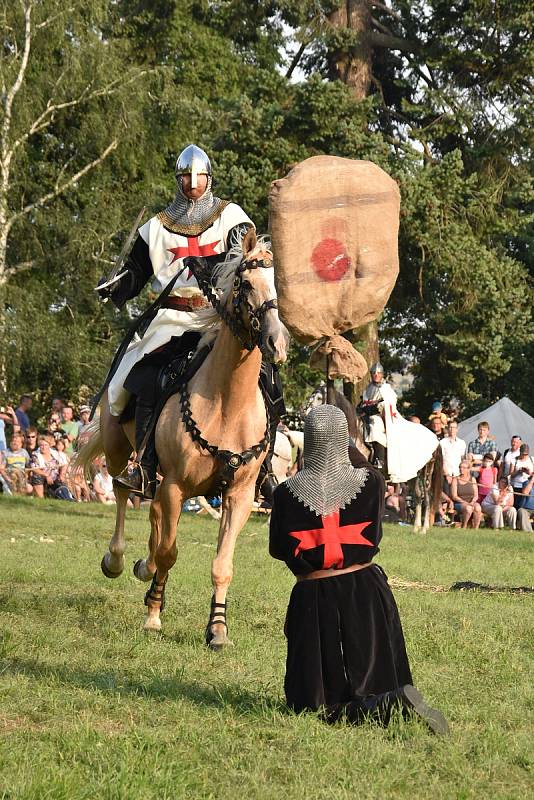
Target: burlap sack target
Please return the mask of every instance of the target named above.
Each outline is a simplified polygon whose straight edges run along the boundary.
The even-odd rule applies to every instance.
[[[284,178],[272,183],[269,198],[271,232],[275,264],[275,276],[280,315],[292,335],[303,344],[322,343],[323,353],[329,350],[336,355],[337,374],[355,382],[366,373],[365,360],[345,341],[339,342],[339,335],[376,319],[385,306],[395,283],[398,272],[398,236],[400,195],[396,182],[373,162],[317,155],[299,164]]]

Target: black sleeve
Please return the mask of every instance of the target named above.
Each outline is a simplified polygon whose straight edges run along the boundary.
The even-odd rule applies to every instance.
[[[117,308],[121,309],[128,300],[138,295],[146,284],[149,279],[153,276],[153,270],[149,255],[149,250],[148,245],[139,234],[127,260],[125,266],[127,273],[116,285],[111,292],[111,299]]]
[[[278,522],[278,508],[276,500],[276,489],[273,496],[273,505],[270,520],[269,543],[269,554],[276,559],[286,561],[288,555],[283,546],[286,538],[280,530]]]

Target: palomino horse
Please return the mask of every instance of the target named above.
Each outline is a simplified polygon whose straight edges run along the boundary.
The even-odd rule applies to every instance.
[[[145,598],[147,609],[145,630],[160,630],[166,578],[177,558],[176,531],[183,503],[188,498],[211,493],[219,481],[223,464],[226,478],[232,474],[223,492],[222,509],[217,548],[211,571],[213,590],[211,612],[206,632],[207,643],[215,650],[229,643],[226,621],[226,596],[233,574],[233,558],[237,537],[250,515],[258,472],[268,448],[268,421],[265,402],[258,384],[262,356],[273,363],[285,360],[288,337],[286,329],[279,320],[272,277],[272,255],[265,245],[257,242],[255,234],[250,230],[241,242],[240,255],[228,261],[228,287],[216,290],[215,304],[223,320],[210,353],[181,393],[173,395],[165,404],[156,426],[156,446],[162,480],[150,509],[151,530],[148,557],[135,563],[134,574],[139,580],[153,582]],[[109,472],[116,476],[124,469],[131,453],[134,434],[132,423],[122,426],[110,413],[105,394],[100,405],[100,419],[96,421],[93,436],[77,456],[77,464],[86,468],[97,454],[105,451]],[[101,568],[108,577],[117,577],[124,569],[124,520],[128,491],[117,486],[115,490],[117,502],[115,530]]]

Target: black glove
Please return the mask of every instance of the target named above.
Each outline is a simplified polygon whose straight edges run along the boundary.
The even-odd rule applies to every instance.
[[[100,300],[102,301],[106,300],[110,298],[113,287],[108,287],[98,288],[103,284],[107,283],[107,278],[103,276],[98,282],[96,289]]]

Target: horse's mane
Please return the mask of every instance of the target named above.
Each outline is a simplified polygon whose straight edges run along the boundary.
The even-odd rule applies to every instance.
[[[212,276],[212,283],[218,294],[222,303],[225,303],[232,289],[236,271],[243,259],[243,242],[246,232],[240,225],[236,230],[232,231],[231,237],[229,242],[230,246],[226,254],[224,261],[217,265]],[[267,235],[262,235],[257,237],[256,247],[248,255],[246,260],[250,260],[257,256],[268,254],[272,256],[271,247],[271,241]]]

